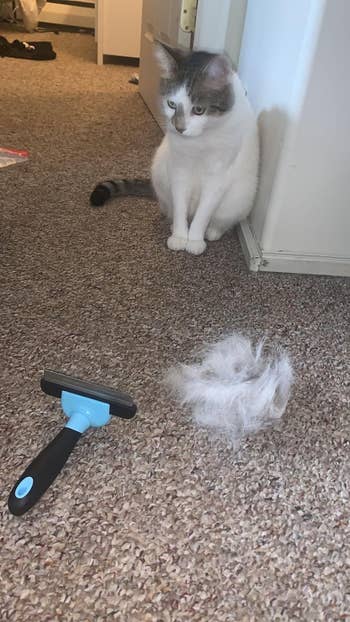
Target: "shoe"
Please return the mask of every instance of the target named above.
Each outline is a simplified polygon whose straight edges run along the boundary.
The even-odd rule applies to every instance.
[[[20,58],[32,60],[53,60],[56,58],[56,54],[53,49],[51,42],[45,42],[27,41],[29,42],[15,40],[11,43],[4,37],[0,35],[0,57],[7,57]]]

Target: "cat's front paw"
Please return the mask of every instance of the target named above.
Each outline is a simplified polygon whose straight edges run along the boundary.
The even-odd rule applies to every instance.
[[[185,238],[179,237],[175,235],[171,235],[168,239],[167,241],[167,245],[170,250],[177,251],[185,250],[188,241],[187,238]]]
[[[206,247],[207,246],[205,241],[203,240],[188,240],[186,246],[186,251],[190,253],[195,255],[199,255],[203,253],[205,251]]]

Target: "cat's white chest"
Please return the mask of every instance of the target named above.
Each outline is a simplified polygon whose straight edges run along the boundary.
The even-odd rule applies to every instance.
[[[176,136],[174,140],[167,141],[164,155],[167,161],[170,175],[173,173],[176,177],[180,175],[188,179],[192,179],[195,184],[201,180],[211,176],[219,174],[227,162],[227,158],[224,152],[213,145],[207,144],[203,144],[203,141],[193,139],[190,141],[185,138],[178,140]]]

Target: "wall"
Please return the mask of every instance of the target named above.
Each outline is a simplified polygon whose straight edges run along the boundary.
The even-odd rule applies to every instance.
[[[293,135],[293,142],[290,153],[285,162],[285,175],[281,182],[284,194],[275,200],[262,242],[265,249],[275,251],[281,248],[295,252],[350,257],[350,115],[349,111],[350,87],[348,60],[350,56],[349,26],[350,22],[350,0],[329,0],[326,4],[317,46],[303,102],[298,124]]]
[[[313,0],[277,0],[248,0],[239,64],[239,74],[247,90],[249,98],[259,118],[259,126],[261,138],[262,156],[261,180],[257,200],[250,219],[256,236],[260,240],[263,234],[263,230],[279,159],[285,136],[287,124],[297,116],[296,103],[292,97],[295,86],[309,19],[313,11]]]
[[[248,92],[249,97],[259,117],[262,152],[259,190],[253,211],[248,222],[241,226],[241,240],[251,267],[256,269],[333,274],[350,274],[350,211],[349,207],[350,185],[350,118],[349,111],[350,85],[346,60],[350,55],[350,41],[346,28],[350,21],[350,2],[346,0],[277,0],[248,0],[248,4],[239,64],[239,72]]]

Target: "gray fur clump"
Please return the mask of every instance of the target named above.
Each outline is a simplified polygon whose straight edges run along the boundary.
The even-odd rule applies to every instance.
[[[279,420],[285,411],[288,401],[293,380],[293,371],[288,355],[278,351],[271,354],[264,353],[264,339],[254,347],[247,338],[238,334],[233,334],[208,347],[199,363],[190,365],[181,365],[170,370],[166,379],[167,385],[182,405],[187,405],[191,409],[194,420],[198,425],[208,427],[228,435],[233,442],[238,442],[245,437],[256,433]]]

